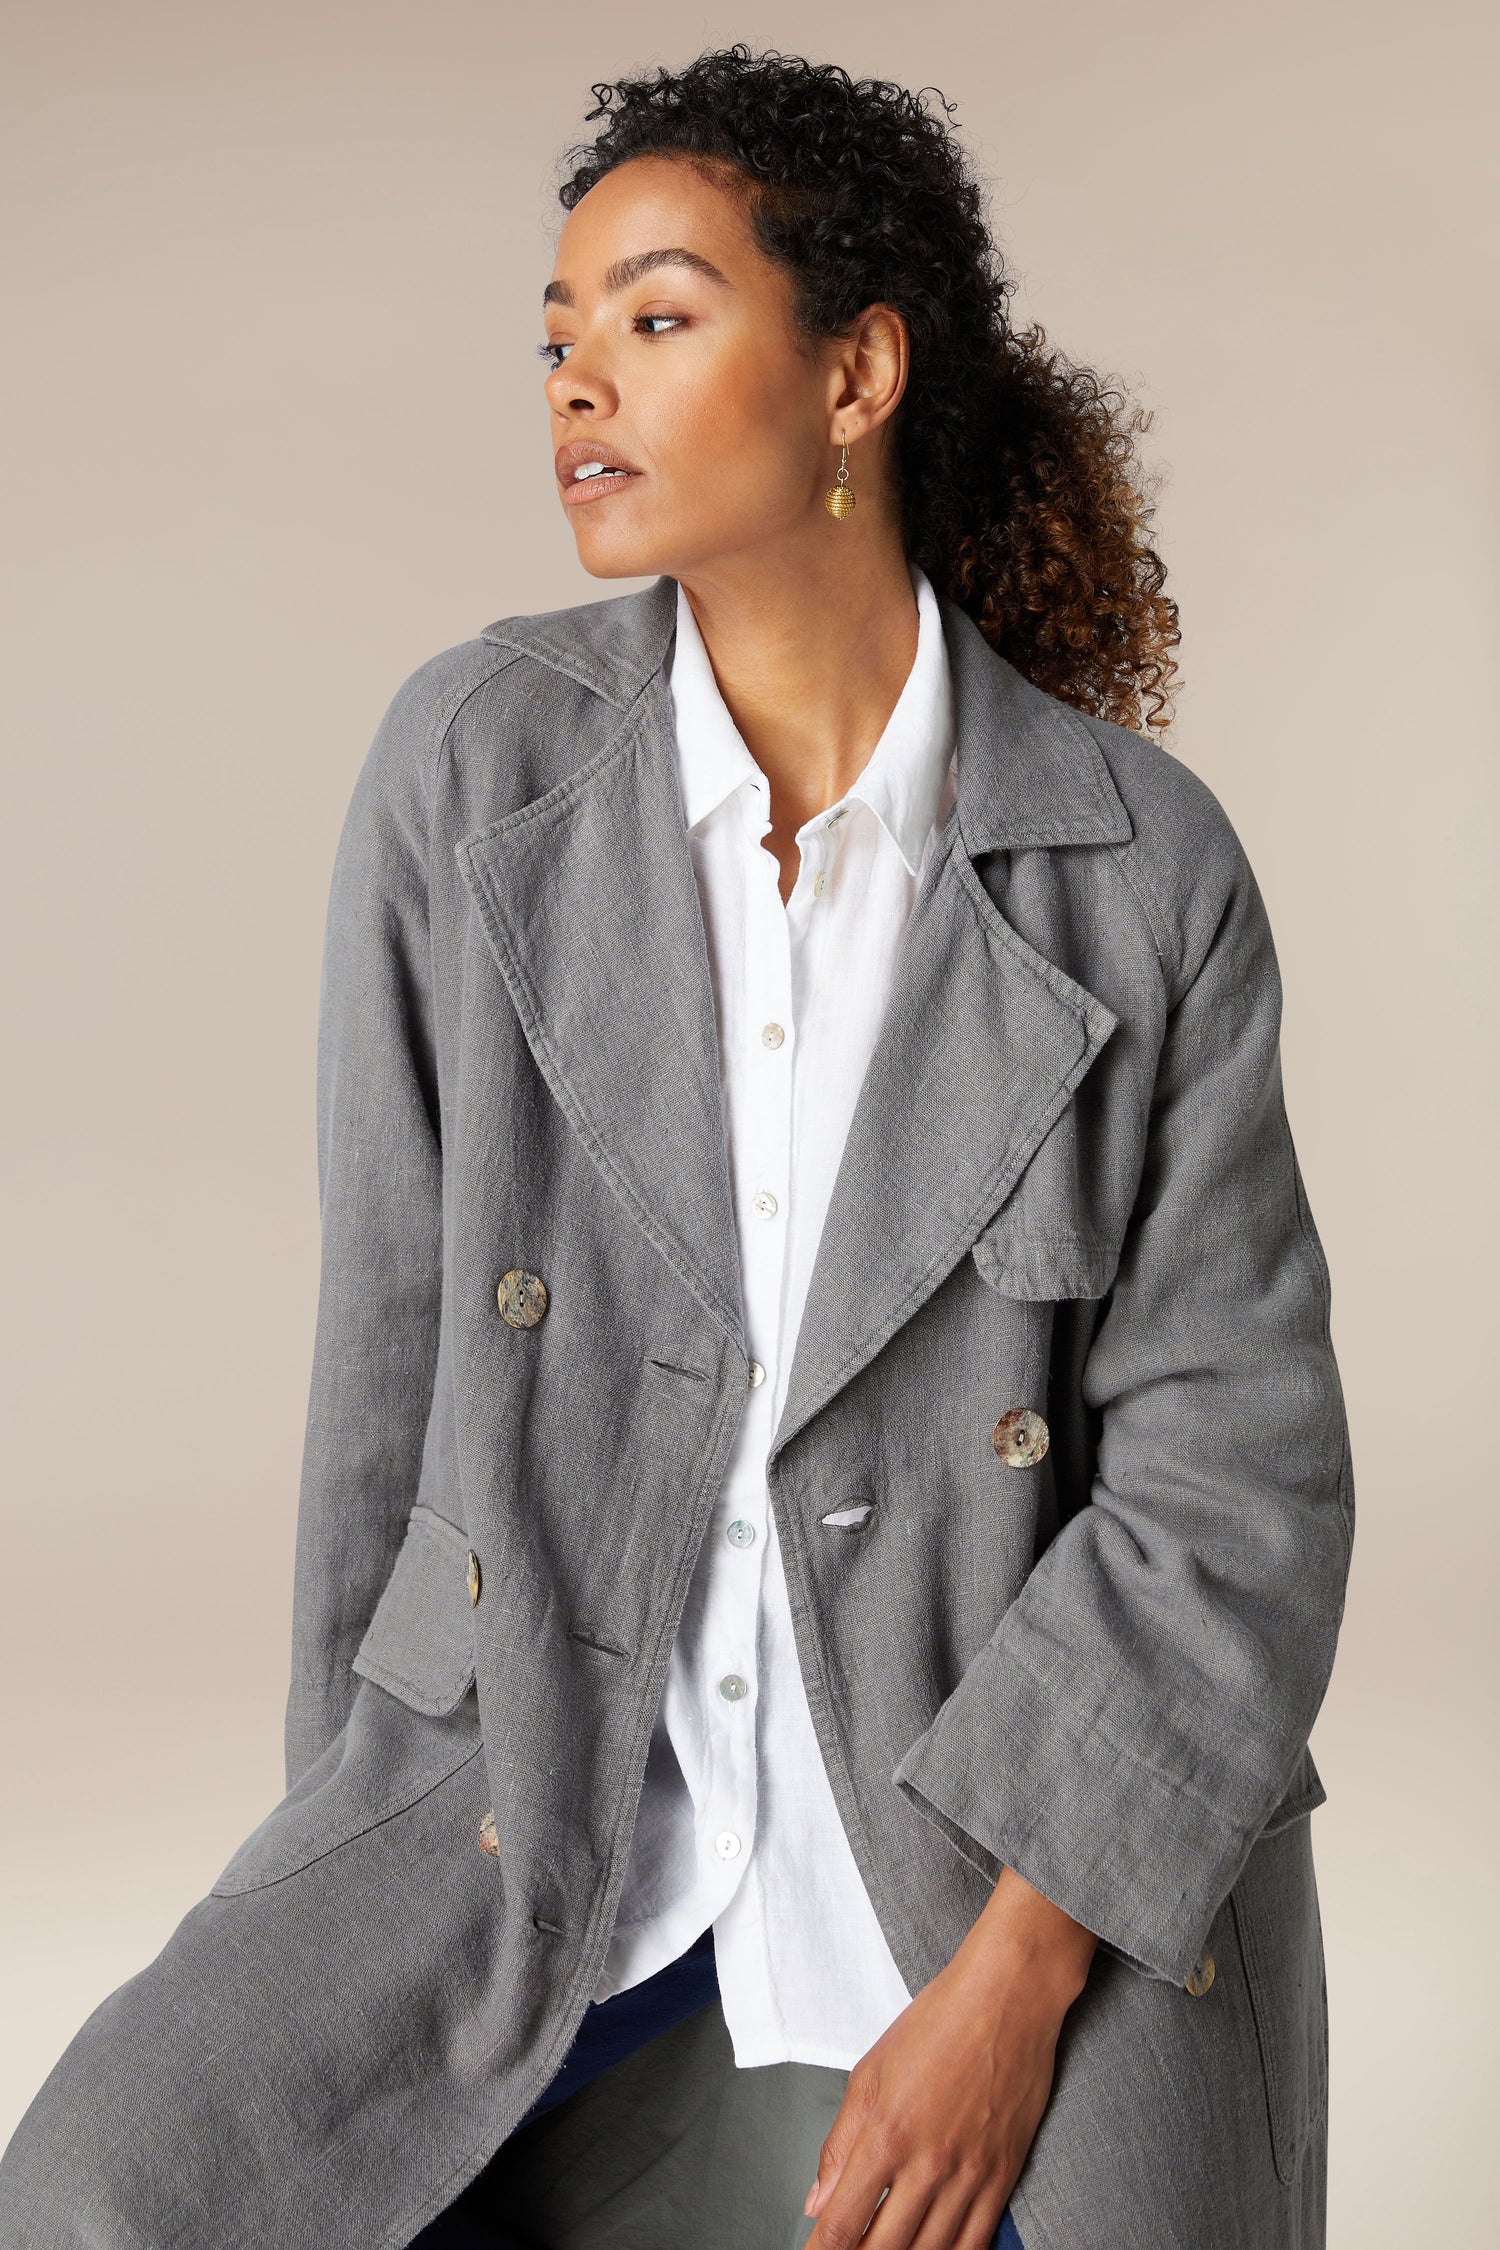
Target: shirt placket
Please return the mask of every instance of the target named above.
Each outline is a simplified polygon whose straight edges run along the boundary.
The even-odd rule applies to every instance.
[[[789,932],[777,885],[776,863],[760,842],[768,828],[764,780],[745,785],[739,793],[745,909],[736,1022],[746,1052],[735,1058],[736,1081],[742,1090],[734,1184],[749,1365],[749,1394],[729,1473],[710,1534],[726,1542],[734,1561],[714,1575],[722,1594],[704,1639],[703,1690],[712,1779],[702,1811],[703,1848],[725,1867],[727,1893],[736,1889],[754,1839],[757,1808],[758,1621],[767,1537],[769,1499],[763,1472],[773,1430],[790,1175],[792,1023]]]

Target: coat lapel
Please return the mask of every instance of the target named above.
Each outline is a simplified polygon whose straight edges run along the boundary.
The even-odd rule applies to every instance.
[[[992,902],[972,862],[978,851],[1123,843],[1133,831],[1101,755],[1082,719],[1033,687],[988,645],[962,610],[942,604],[954,687],[958,751],[956,803],[906,926],[883,1024],[859,1095],[818,1247],[771,1458],[857,1373],[939,1285],[1010,1191],[1117,1025],[1111,1009],[1025,942]]]
[[[956,1264],[1016,1182],[1117,1024],[1111,1010],[1023,940],[994,906],[973,864],[980,851],[1123,843],[1132,827],[1087,725],[994,653],[962,611],[943,601],[958,733],[957,806],[930,861],[905,934],[882,1027],[856,1106],[820,1242],[771,1458],[876,1354]],[[675,583],[664,578],[645,594],[491,628],[490,634],[584,680],[622,708],[621,725],[599,753],[545,795],[457,844],[457,855],[533,1053],[563,1112],[614,1192],[727,1335],[744,1349],[742,1301],[709,959],[677,775],[670,692],[662,667],[675,615]]]
[[[576,620],[570,637],[551,618],[511,621],[490,636],[519,639],[545,661],[556,661],[626,708],[619,728],[593,759],[545,794],[457,844],[457,855],[535,1058],[564,1114],[609,1185],[654,1245],[728,1336],[743,1349],[742,1294],[731,1196],[710,966],[677,775],[669,684],[660,666],[675,615],[675,584],[667,579],[644,595],[602,604],[613,638],[581,642]]]

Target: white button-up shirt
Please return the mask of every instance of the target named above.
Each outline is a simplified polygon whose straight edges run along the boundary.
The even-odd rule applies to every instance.
[[[670,672],[683,802],[708,941],[751,1367],[747,1407],[688,1593],[652,1742],[617,1920],[596,1999],[628,1987],[667,1964],[712,1922],[721,1999],[738,2068],[794,2060],[850,2069],[910,1999],[870,1903],[836,1809],[806,1700],[765,1473],[825,1213],[920,875],[953,802],[955,737],[951,684],[940,616],[929,580],[912,568],[920,627],[914,665],[875,750],[842,799],[796,831],[801,863],[784,906],[774,856],[762,846],[770,825],[770,788],[723,703],[697,623],[680,587]]]

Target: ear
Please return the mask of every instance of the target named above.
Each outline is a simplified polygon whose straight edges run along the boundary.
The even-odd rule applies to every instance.
[[[830,372],[829,427],[830,442],[838,445],[841,432],[851,447],[887,422],[903,396],[910,370],[909,330],[901,314],[888,304],[876,303],[859,315],[841,344]]]

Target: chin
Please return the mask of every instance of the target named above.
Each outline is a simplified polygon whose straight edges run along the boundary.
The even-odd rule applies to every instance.
[[[580,544],[578,558],[587,574],[600,579],[614,579],[634,577],[653,577],[660,574],[660,566],[650,559],[639,559],[628,553],[589,553]]]

